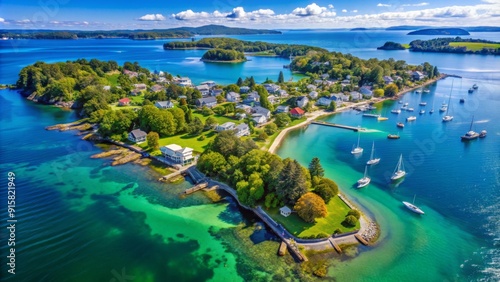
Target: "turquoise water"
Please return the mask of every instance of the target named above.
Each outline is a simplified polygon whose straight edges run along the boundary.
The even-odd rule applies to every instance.
[[[335,263],[329,274],[341,281],[478,281],[494,281],[499,279],[499,244],[500,130],[498,109],[500,102],[500,57],[375,51],[384,41],[409,41],[415,39],[398,32],[372,34],[323,31],[286,32],[282,35],[242,37],[242,39],[317,45],[331,50],[346,51],[363,58],[392,56],[413,63],[429,62],[438,65],[440,70],[463,75],[463,80],[455,79],[451,110],[456,119],[443,125],[440,112],[419,116],[400,131],[401,140],[387,140],[385,135],[398,131],[394,124],[409,114],[394,115],[389,112],[397,103],[387,102],[376,111],[391,119],[384,122],[362,117],[353,111],[329,117],[327,121],[366,127],[369,131],[361,134],[361,145],[366,150],[359,159],[348,153],[357,139],[357,134],[345,130],[314,126],[291,133],[278,154],[295,158],[305,165],[315,156],[319,157],[329,177],[337,181],[344,192],[361,205],[382,227],[381,241],[376,248],[360,248],[357,258]],[[213,205],[201,194],[181,200],[178,195],[189,183],[174,185],[160,184],[148,169],[137,165],[110,167],[109,160],[90,159],[99,149],[69,132],[44,131],[45,126],[75,120],[75,113],[28,102],[14,91],[0,90],[0,173],[5,176],[9,170],[16,172],[18,229],[16,235],[17,275],[5,275],[8,267],[1,263],[1,279],[11,281],[110,281],[123,273],[140,281],[241,281],[250,277],[251,268],[270,273],[269,264],[278,269],[288,269],[287,262],[274,256],[275,251],[252,262],[242,262],[242,252],[268,250],[268,245],[257,244],[244,250],[224,245],[231,237],[214,237],[218,229],[234,230],[236,225],[250,218],[228,202]],[[21,68],[38,60],[62,61],[84,57],[123,61],[137,61],[146,67],[189,76],[196,82],[213,79],[220,83],[232,83],[239,77],[254,75],[261,82],[267,77],[275,79],[287,59],[257,57],[241,65],[207,64],[198,61],[202,51],[162,51],[162,41],[96,40],[54,41],[0,41],[0,83],[14,83]],[[428,101],[427,112],[434,101],[436,110],[449,95],[452,79],[447,79],[432,86],[429,94],[407,94],[404,99],[417,109],[421,100]],[[373,183],[360,191],[351,186],[362,176],[373,140],[381,163],[368,170]],[[398,187],[390,185],[387,180],[402,152],[409,175]],[[472,115],[475,115],[475,130],[488,129],[488,137],[463,144],[458,137],[468,130]],[[420,218],[408,212],[401,204],[402,200],[411,201],[415,195],[417,205],[427,213]],[[2,210],[1,243],[7,238],[5,214]],[[480,86],[477,93],[469,95],[465,92],[474,82]],[[491,33],[475,36],[494,40],[499,35]],[[0,243],[1,255],[5,258],[8,246]],[[6,203],[6,193],[1,193],[0,202]],[[463,106],[457,102],[463,96],[467,99]]]

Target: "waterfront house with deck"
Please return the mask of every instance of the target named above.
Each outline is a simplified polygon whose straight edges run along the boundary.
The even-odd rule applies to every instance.
[[[414,71],[411,75],[412,79],[418,81],[419,81],[425,78],[425,76],[422,72],[418,71]]]
[[[192,148],[187,147],[183,148],[180,146],[176,144],[171,144],[160,148],[160,150],[165,158],[170,161],[178,164],[185,165],[192,162],[194,159],[192,154],[193,150]]]
[[[147,137],[147,133],[139,129],[134,129],[136,130],[132,130],[128,135],[128,139],[133,142],[136,143],[142,143],[146,141]]]

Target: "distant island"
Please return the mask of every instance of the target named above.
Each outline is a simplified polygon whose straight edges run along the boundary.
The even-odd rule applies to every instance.
[[[376,48],[380,50],[401,50],[408,49],[415,52],[430,52],[453,53],[472,54],[495,55],[500,55],[500,42],[496,42],[479,39],[465,39],[458,37],[453,38],[439,38],[428,40],[415,40],[410,42],[410,44],[402,44],[394,42],[386,42],[383,46]]]
[[[322,48],[304,45],[277,44],[258,41],[255,42],[238,40],[239,39],[225,38],[212,37],[210,38],[204,38],[197,41],[175,41],[166,43],[162,46],[166,50],[176,50],[199,49],[216,49],[235,50],[241,52],[269,56],[273,55],[281,57],[288,58],[291,56],[301,56],[306,55],[309,51],[328,52],[327,50]]]
[[[243,62],[247,60],[244,54],[244,53],[238,51],[221,49],[217,48],[218,49],[213,49],[209,50],[203,55],[201,60],[205,62],[221,62],[236,63]]]
[[[410,32],[406,35],[469,35],[471,34],[467,31],[463,29],[459,28],[436,28],[432,29],[423,29],[415,31]]]
[[[469,32],[500,32],[500,27],[496,26],[473,26],[469,27],[454,27],[465,30]],[[431,29],[431,27],[427,26],[416,26],[406,25],[402,25],[400,26],[393,26],[386,28],[385,29],[385,30],[392,31],[399,31],[410,30],[415,31],[423,29]],[[449,27],[433,27],[433,29],[449,29]]]
[[[364,31],[369,29],[366,28],[354,28],[350,29],[350,31]]]
[[[265,34],[281,34],[280,31],[261,29],[256,29],[236,28],[219,25],[207,25],[198,27],[183,27],[167,29],[143,30],[122,30],[92,31],[70,30],[0,30],[0,37],[4,38],[19,39],[100,39],[113,38],[122,39],[145,40],[150,40],[166,38],[189,38],[198,35],[242,35]]]

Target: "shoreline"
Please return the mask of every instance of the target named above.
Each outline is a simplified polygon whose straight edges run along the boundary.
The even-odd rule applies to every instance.
[[[286,136],[289,132],[298,128],[306,126],[316,119],[320,117],[327,116],[346,111],[359,106],[365,105],[372,102],[377,103],[383,102],[387,100],[396,100],[402,95],[415,90],[436,82],[449,76],[451,76],[447,74],[440,74],[440,76],[436,78],[429,80],[422,84],[417,86],[414,86],[410,88],[406,88],[400,91],[392,97],[388,97],[374,98],[355,103],[351,103],[332,112],[321,109],[322,110],[317,110],[308,114],[306,114],[307,118],[305,121],[291,127],[283,129],[275,139],[269,148],[268,152],[275,154],[278,149]]]

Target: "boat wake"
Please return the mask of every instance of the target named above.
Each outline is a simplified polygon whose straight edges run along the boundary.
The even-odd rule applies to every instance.
[[[486,123],[490,122],[490,120],[488,119],[484,119],[486,120],[481,120],[475,121],[475,124]]]

